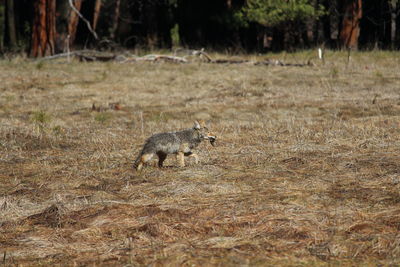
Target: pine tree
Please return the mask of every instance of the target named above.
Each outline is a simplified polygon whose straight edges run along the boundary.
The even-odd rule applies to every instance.
[[[290,0],[286,1],[278,0],[248,0],[246,6],[242,10],[243,18],[252,21],[256,22],[264,26],[269,27],[273,27],[281,25],[290,22],[303,22],[309,18],[318,17],[323,14],[323,7],[321,6],[314,7],[310,0]]]

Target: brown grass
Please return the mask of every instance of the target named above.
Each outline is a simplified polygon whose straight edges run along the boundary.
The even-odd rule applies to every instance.
[[[345,53],[328,52],[325,65],[318,63],[313,67],[270,67],[266,66],[150,63],[130,64],[96,63],[30,62],[20,59],[0,62],[0,261],[6,265],[112,265],[194,265],[198,266],[229,265],[296,265],[369,266],[398,264],[400,259],[400,58],[398,53],[355,53],[348,67]],[[216,148],[204,143],[197,149],[202,162],[195,166],[191,160],[186,168],[177,168],[172,157],[165,162],[168,167],[160,170],[149,165],[140,173],[133,172],[131,165],[145,138],[154,133],[190,127],[195,119],[208,119],[212,131],[219,135]],[[303,62],[313,54],[308,52],[300,54],[280,54],[271,56],[293,63]]]

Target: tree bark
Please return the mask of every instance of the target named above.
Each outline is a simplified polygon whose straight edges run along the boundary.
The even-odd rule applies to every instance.
[[[1,18],[0,25],[0,53],[4,52],[3,51],[4,43],[5,23],[5,19],[4,2],[2,1],[0,1],[0,20]]]
[[[70,43],[68,44],[72,45],[74,43],[76,36],[77,28],[79,20],[79,17],[77,13],[75,12],[70,12],[68,28],[68,32],[70,37],[69,40]],[[74,3],[75,8],[79,11],[80,11],[82,4],[82,0],[75,0]]]
[[[113,41],[116,37],[116,32],[118,28],[118,24],[120,13],[120,0],[116,0],[115,3],[114,15],[113,18],[111,31],[110,36]]]
[[[308,47],[312,44],[315,44],[319,42],[317,41],[315,37],[319,35],[315,33],[318,28],[318,22],[315,17],[311,17],[313,18],[310,18],[305,21],[305,25],[306,29],[305,34],[303,34],[303,38]],[[319,2],[318,0],[313,0],[309,2],[313,5],[314,8],[318,8]]]
[[[157,47],[157,46],[159,42],[158,27],[157,14],[157,7],[158,9],[157,3],[153,3],[149,1],[146,5],[145,7],[145,11],[147,15],[146,18],[147,29],[146,40],[146,45],[152,50]]]
[[[46,46],[45,53],[47,55],[52,55],[55,53],[55,49],[56,29],[56,1],[54,0],[47,0],[46,7],[46,29],[48,36],[48,41]]]
[[[69,34],[68,29],[70,14],[70,10],[71,10],[69,6],[68,0],[57,0],[56,3],[56,33],[55,48],[55,52],[58,53],[66,52],[66,48],[68,44],[68,36]]]
[[[358,39],[360,31],[360,26],[359,28],[360,20],[362,17],[362,0],[344,0],[344,15],[342,24],[342,28],[340,34],[340,38],[342,47],[350,49],[358,49]]]
[[[31,57],[40,57],[48,55],[53,55],[55,51],[55,36],[56,30],[55,26],[56,16],[56,5],[54,0],[36,0],[34,4],[34,15],[32,31],[32,37],[30,53]]]
[[[6,4],[7,24],[7,29],[9,44],[12,47],[16,47],[17,45],[17,38],[15,22],[14,9],[14,0],[6,0]]]
[[[96,31],[96,28],[98,20],[100,14],[101,4],[101,0],[96,0],[94,7],[94,12],[92,25],[93,31]]]
[[[397,11],[397,0],[389,0],[389,6],[391,14],[391,45],[392,49],[394,49],[396,44],[396,31]]]
[[[329,28],[330,36],[329,36],[331,43],[331,48],[333,48],[337,49],[339,46],[339,41],[338,43],[339,38],[339,34],[340,30],[339,29],[340,23],[340,19],[338,9],[338,1],[334,0],[336,1],[329,1]]]
[[[36,0],[34,4],[34,15],[32,31],[32,36],[30,54],[33,58],[34,57],[42,56],[42,41],[46,42],[47,40],[47,35],[42,33],[44,32],[45,26],[45,3],[43,3],[43,0]]]

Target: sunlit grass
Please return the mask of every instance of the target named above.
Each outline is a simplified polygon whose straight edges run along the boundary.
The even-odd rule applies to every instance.
[[[399,211],[399,185],[400,113],[399,92],[400,84],[398,52],[352,52],[348,63],[346,51],[326,51],[325,63],[318,60],[316,50],[293,53],[272,53],[240,56],[209,53],[213,58],[245,58],[251,60],[277,59],[285,63],[314,63],[302,67],[258,66],[247,64],[210,64],[200,61],[188,64],[154,63],[89,63],[49,61],[39,68],[36,63],[22,58],[1,62],[0,131],[0,251],[3,264],[38,265],[55,265],[72,261],[78,265],[109,265],[113,264],[175,266],[185,265],[208,266],[352,266],[356,265],[371,266],[396,264],[400,254],[398,239]],[[156,159],[139,173],[132,170],[132,164],[146,139],[154,133],[178,130],[191,127],[195,119],[204,119],[218,138],[215,148],[204,142],[196,150],[201,160],[197,166],[191,158],[186,160],[187,166],[179,169],[173,154],[167,158],[164,169],[155,168]]]

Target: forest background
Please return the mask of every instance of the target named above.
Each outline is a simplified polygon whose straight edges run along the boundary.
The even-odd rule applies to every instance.
[[[0,53],[25,52],[33,57],[37,57],[65,52],[69,49],[90,48],[113,50],[118,49],[143,49],[147,50],[170,49],[174,47],[203,48],[229,53],[250,52],[291,51],[316,47],[324,47],[332,49],[347,48],[368,50],[373,49],[400,49],[399,28],[400,20],[398,15],[400,10],[398,0],[285,0],[134,0],[0,0]],[[78,12],[87,20],[79,19]]]

